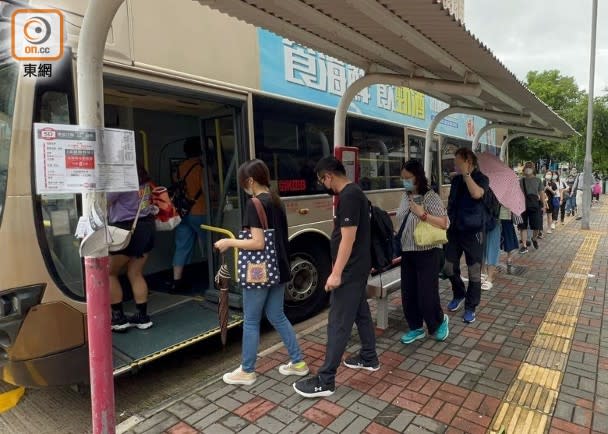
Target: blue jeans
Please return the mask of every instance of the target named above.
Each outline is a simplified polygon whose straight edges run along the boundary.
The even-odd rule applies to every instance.
[[[199,240],[202,255],[206,256],[205,248],[206,234],[199,226],[207,222],[207,215],[189,215],[182,218],[181,222],[175,229],[175,251],[173,259],[173,265],[178,266],[183,266],[190,262],[195,242]]]
[[[242,353],[242,371],[254,373],[259,342],[262,313],[265,312],[267,318],[280,335],[289,355],[291,362],[296,363],[303,360],[303,356],[297,341],[293,327],[283,312],[283,307],[285,284],[282,283],[266,289],[243,289],[243,303],[244,319]]]

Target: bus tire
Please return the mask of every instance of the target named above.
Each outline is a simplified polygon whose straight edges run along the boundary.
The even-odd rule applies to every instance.
[[[324,286],[331,270],[331,260],[328,252],[330,247],[324,248],[322,243],[315,244],[308,242],[306,243],[296,243],[290,247],[290,266],[291,272],[290,281],[286,284],[285,293],[284,310],[287,317],[293,324],[312,317],[326,306],[330,295],[324,290]]]

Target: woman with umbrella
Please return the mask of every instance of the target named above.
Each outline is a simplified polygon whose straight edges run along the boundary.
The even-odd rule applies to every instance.
[[[256,159],[243,163],[238,170],[238,180],[241,187],[247,194],[256,198],[261,202],[268,221],[268,228],[275,230],[275,245],[281,283],[268,287],[243,290],[243,305],[244,319],[241,367],[224,375],[223,379],[227,384],[250,385],[256,381],[255,366],[260,334],[260,325],[263,312],[280,335],[287,349],[291,361],[279,367],[279,372],[284,375],[306,376],[309,370],[297,341],[293,327],[283,312],[285,284],[290,278],[290,271],[288,253],[288,243],[287,220],[284,206],[276,192],[271,192],[269,169],[263,161]],[[235,239],[225,238],[217,241],[214,245],[222,254],[229,248],[236,248],[246,250],[263,250],[265,246],[264,228],[253,201],[247,201],[243,227],[248,227],[251,233],[251,239]]]

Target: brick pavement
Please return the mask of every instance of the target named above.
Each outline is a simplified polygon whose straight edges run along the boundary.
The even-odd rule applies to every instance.
[[[499,273],[493,289],[483,293],[476,323],[466,326],[461,319],[462,313],[450,313],[450,337],[443,344],[428,338],[405,347],[398,340],[407,328],[402,314],[399,293],[391,294],[389,329],[377,332],[377,345],[382,369],[373,373],[356,371],[343,367],[338,370],[336,394],[323,399],[305,399],[295,394],[291,386],[296,377],[284,377],[275,369],[288,358],[283,347],[260,358],[257,365],[258,381],[249,387],[225,385],[220,378],[143,415],[141,422],[129,429],[129,433],[315,433],[319,432],[412,433],[528,433],[541,432],[564,433],[607,433],[608,428],[608,318],[608,299],[605,295],[608,267],[608,206],[592,209],[592,231],[581,231],[579,222],[570,221],[542,241],[540,249],[514,259],[514,263],[526,268],[522,275]],[[326,340],[325,326],[298,338],[313,372],[322,364]],[[441,283],[441,298],[444,305],[452,298],[447,281]],[[355,331],[347,349],[350,354],[358,351],[358,338]]]

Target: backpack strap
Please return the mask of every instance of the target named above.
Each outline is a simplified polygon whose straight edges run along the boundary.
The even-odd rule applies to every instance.
[[[260,220],[263,229],[266,230],[268,229],[268,221],[266,213],[264,209],[263,205],[259,199],[253,196],[251,200],[254,205],[256,209],[258,217]]]
[[[193,170],[195,167],[199,166],[203,167],[202,163],[199,161],[191,166],[183,177],[179,177],[179,168],[178,171],[178,181],[184,181],[184,183],[186,179]],[[203,191],[202,185],[192,200],[196,201],[202,195]]]

